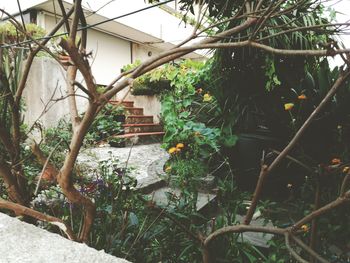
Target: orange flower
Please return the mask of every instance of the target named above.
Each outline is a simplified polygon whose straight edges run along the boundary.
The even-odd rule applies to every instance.
[[[304,225],[301,226],[301,228],[304,232],[308,232],[309,230],[309,226],[304,224]]]
[[[286,111],[290,111],[294,106],[294,104],[292,103],[286,103],[285,105],[284,103],[284,108]]]
[[[331,163],[334,165],[340,164],[341,162],[342,161],[338,158],[333,158],[335,159],[332,159]]]
[[[199,88],[195,91],[199,94],[203,92],[203,89],[201,88]]]
[[[298,99],[301,100],[306,100],[307,98],[305,94],[302,94],[298,96]]]
[[[179,149],[184,148],[184,144],[182,143],[178,143],[176,146],[176,148],[181,148]]]
[[[174,147],[171,147],[168,151],[169,154],[172,154],[176,152],[178,150]]]

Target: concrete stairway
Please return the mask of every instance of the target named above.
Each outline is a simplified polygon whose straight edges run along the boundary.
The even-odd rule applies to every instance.
[[[128,144],[128,140],[137,137],[137,144],[159,142],[164,134],[163,130],[161,125],[154,123],[154,119],[152,115],[144,115],[144,109],[142,108],[134,107],[134,101],[124,101],[120,104],[124,107],[126,119],[123,125],[124,129],[124,134],[118,135],[117,134],[116,138],[126,139],[126,144]],[[109,104],[115,105],[119,105],[119,101],[115,101],[111,100]]]

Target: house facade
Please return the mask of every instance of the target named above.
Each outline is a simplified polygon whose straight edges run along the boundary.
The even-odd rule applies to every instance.
[[[193,29],[189,24],[185,25],[176,15],[176,2],[159,7],[154,7],[143,0],[134,0],[102,1],[83,1],[88,26],[108,20],[112,20],[99,24],[88,29],[87,49],[92,55],[90,60],[93,74],[98,85],[108,85],[121,71],[122,67],[138,60],[143,61],[173,47],[192,33]],[[53,59],[46,57],[37,57],[33,65],[25,93],[27,109],[25,119],[28,124],[33,123],[40,115],[43,125],[49,127],[55,125],[60,118],[69,114],[67,100],[59,100],[64,97],[66,86],[66,75],[64,69]],[[61,17],[61,12],[57,2],[53,0],[33,0],[31,1],[23,1],[22,10],[26,22],[35,23],[49,32]],[[117,94],[117,99],[123,98],[134,101],[135,107],[143,107],[146,114],[154,115],[159,122],[160,104],[158,99],[152,96],[133,96],[129,94],[125,97],[125,90]],[[81,111],[85,110],[86,99],[78,96],[78,106]],[[203,55],[196,53],[190,53],[185,58],[203,59]],[[72,8],[72,1],[64,1],[65,10]],[[47,111],[43,116],[42,113],[46,106]],[[67,31],[63,26],[60,32]],[[16,15],[15,9],[10,11]]]

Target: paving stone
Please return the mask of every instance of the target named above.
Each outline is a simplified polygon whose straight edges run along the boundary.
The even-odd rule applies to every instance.
[[[268,242],[273,238],[273,234],[258,233],[250,232],[246,232],[242,234],[243,236],[243,240],[255,246],[266,248],[270,247],[269,246]],[[251,225],[255,226],[259,226],[274,227],[271,221],[269,219],[266,223],[264,218],[253,218],[251,222]],[[244,216],[237,215],[235,219],[241,223],[244,221]],[[240,239],[237,240],[240,241]]]
[[[108,159],[111,155],[118,159],[119,159],[121,167],[124,167],[129,155],[128,167],[131,168],[130,176],[137,179],[138,183],[137,188],[146,188],[162,182],[161,175],[164,175],[163,166],[168,158],[168,154],[165,150],[161,148],[161,144],[157,143],[158,144],[136,145],[131,148],[131,147],[122,148],[106,147],[93,148],[87,149],[81,152],[78,157],[78,163],[95,170],[98,166],[98,162],[104,160]]]
[[[102,251],[104,250],[98,251],[83,244],[71,241],[58,235],[39,228],[33,225],[28,224],[0,212],[0,263],[43,263],[47,262],[54,263],[131,263],[123,259],[117,258]]]
[[[180,196],[181,191],[178,189],[176,189],[168,187],[164,187],[154,191],[150,196],[152,197],[154,202],[159,206],[164,206],[168,205],[169,202],[167,197],[167,193],[170,193],[178,197]],[[211,202],[216,198],[216,195],[208,193],[205,193],[199,192],[196,207],[198,212],[204,208]]]

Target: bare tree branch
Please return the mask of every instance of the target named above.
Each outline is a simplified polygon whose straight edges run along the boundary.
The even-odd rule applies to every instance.
[[[287,232],[283,235],[285,235],[285,243],[287,248],[290,253],[298,262],[303,263],[307,263],[309,262],[305,260],[300,256],[299,256],[297,252],[291,247],[289,239],[290,237],[290,233]]]
[[[318,260],[319,262],[324,263],[329,263],[329,261],[323,258],[311,248],[309,247],[301,240],[294,235],[292,234],[290,234],[290,236],[297,244],[314,258]]]
[[[1,198],[0,199],[0,208],[14,211],[17,215],[26,215],[39,220],[47,222],[60,228],[67,236],[70,240],[76,240],[76,238],[72,230],[71,229],[65,222],[58,218],[47,215],[44,214],[37,211],[24,206],[7,201]]]

